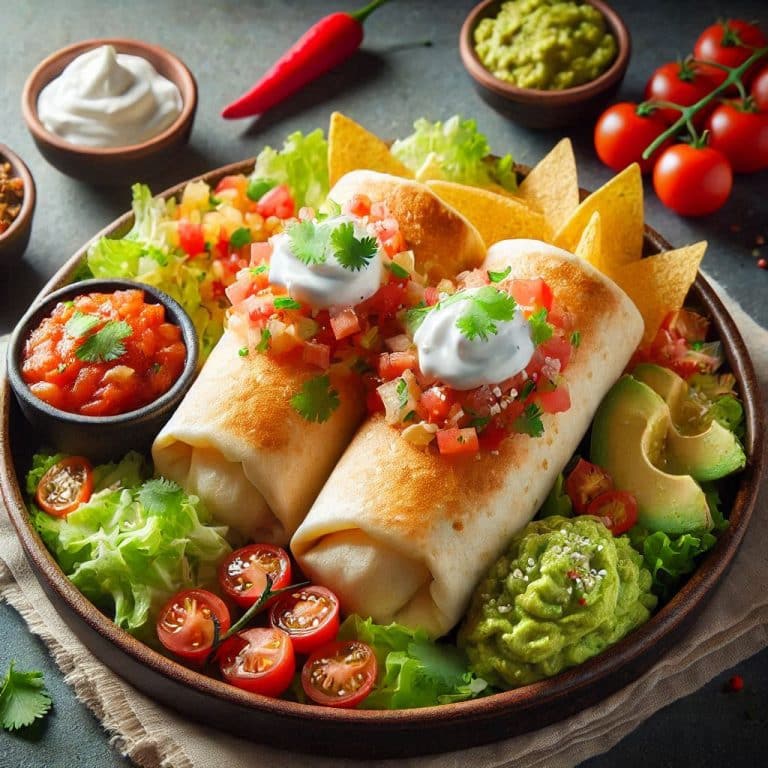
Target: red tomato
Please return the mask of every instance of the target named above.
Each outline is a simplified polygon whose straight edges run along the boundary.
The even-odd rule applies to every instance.
[[[537,391],[534,396],[533,400],[539,403],[541,408],[544,413],[553,414],[566,411],[571,407],[571,401],[567,385],[561,384],[554,389],[549,391]]]
[[[541,277],[532,279],[516,279],[511,282],[509,291],[517,303],[524,307],[533,308],[544,308],[548,311],[552,308],[553,292]]]
[[[45,472],[38,484],[35,497],[37,505],[48,514],[57,517],[64,517],[90,499],[93,489],[93,469],[89,460],[81,456],[70,456],[56,463]]]
[[[415,351],[407,351],[403,352],[380,353],[378,363],[378,368],[379,374],[383,381],[388,381],[396,378],[402,375],[405,370],[416,368],[418,364],[418,359]]]
[[[273,627],[259,627],[241,631],[225,641],[218,653],[221,672],[227,682],[248,691],[271,697],[278,697],[289,687],[295,671],[295,657],[292,642],[287,633]]]
[[[738,19],[728,19],[707,27],[698,38],[694,47],[694,55],[697,60],[709,61],[732,67],[737,67],[749,58],[753,52],[752,48],[761,48],[768,45],[768,40],[758,26]]]
[[[726,157],[720,152],[710,147],[696,147],[686,144],[677,144],[666,149],[659,159],[653,171],[653,184],[657,195],[664,204],[679,214],[686,216],[703,216],[718,210],[727,200],[731,191],[733,180],[731,167]]]
[[[448,455],[455,455],[476,453],[479,449],[479,443],[477,433],[475,427],[459,428],[453,428],[440,430],[436,433],[438,449],[441,454]]]
[[[230,629],[230,614],[225,604],[218,596],[204,589],[189,589],[178,593],[171,598],[160,611],[156,624],[157,636],[163,646],[177,656],[197,664],[203,664],[210,652],[215,635],[214,616],[219,628],[219,634],[225,634]]]
[[[709,329],[710,321],[705,317],[694,311],[684,308],[669,313],[662,323],[662,328],[665,328],[677,338],[682,338],[689,342],[705,341]]]
[[[295,203],[287,185],[281,184],[267,191],[259,200],[257,204],[257,212],[262,216],[266,218],[271,216],[275,216],[281,219],[292,218],[295,214]]]
[[[287,552],[279,546],[262,543],[249,545],[234,551],[220,564],[218,574],[221,589],[240,606],[246,608],[257,602],[266,588],[266,576],[269,575],[272,581],[272,589],[276,590],[287,586],[291,579],[291,564]]]
[[[509,436],[509,432],[504,426],[492,420],[479,434],[478,438],[480,447],[486,451],[491,451],[498,450],[504,439]]]
[[[366,194],[354,194],[346,206],[349,213],[354,216],[361,217],[369,215],[371,208],[371,200]]]
[[[768,112],[757,112],[741,100],[721,102],[706,122],[709,133],[709,145],[726,156],[735,172],[752,173],[768,167]]]
[[[316,703],[327,706],[345,708],[351,708],[363,701],[370,692],[376,682],[377,668],[376,657],[371,647],[361,641],[335,641],[316,650],[305,663],[301,674],[302,686],[307,696]]]
[[[614,536],[618,536],[626,532],[636,524],[638,517],[638,511],[636,499],[631,493],[619,490],[610,490],[593,499],[587,510],[587,514],[600,518],[606,527],[610,529]]]
[[[273,605],[270,611],[270,625],[286,632],[290,637],[296,653],[308,654],[315,649],[332,641],[336,636],[339,625],[339,600],[333,592],[323,586],[307,586],[294,592],[284,593]]]
[[[754,78],[751,85],[750,90],[751,95],[758,109],[763,112],[768,111],[768,65],[765,65]]]
[[[655,113],[648,115],[638,115],[636,104],[624,102],[613,105],[603,112],[595,126],[594,137],[595,149],[602,162],[615,171],[622,170],[633,162],[639,163],[642,173],[650,172],[663,149],[663,145],[647,160],[642,158],[643,151],[666,129],[666,125]]]
[[[678,62],[665,63],[654,71],[645,88],[645,99],[671,102],[684,107],[693,105],[713,90],[718,83],[710,77],[712,69],[692,62]],[[654,111],[654,116],[668,124],[676,122],[681,116],[681,110],[661,107]],[[705,108],[696,114],[694,121],[697,126],[703,123],[709,110]]]
[[[336,339],[340,340],[361,331],[359,319],[355,311],[352,307],[348,307],[330,318],[330,325]]]
[[[539,345],[538,350],[546,358],[559,361],[559,372],[562,373],[567,367],[570,360],[573,348],[569,340],[559,335],[553,335],[551,338]]]
[[[201,225],[196,224],[185,218],[178,220],[177,229],[181,248],[190,256],[194,256],[205,252],[205,241]]]
[[[580,459],[565,481],[564,488],[566,493],[570,498],[576,514],[585,514],[590,503],[597,497],[613,488],[613,482],[610,476],[600,467],[583,459]]]
[[[358,306],[358,311],[364,314],[373,314],[381,316],[393,315],[403,304],[404,300],[405,283],[402,281],[392,280],[380,287],[376,293]]]
[[[449,388],[437,386],[432,386],[423,392],[419,400],[418,407],[419,415],[429,422],[437,424],[442,422],[447,418],[454,401],[453,393]]]

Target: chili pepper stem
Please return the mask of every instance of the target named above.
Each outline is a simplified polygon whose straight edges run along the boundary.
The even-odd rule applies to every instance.
[[[350,16],[362,24],[372,12],[390,0],[373,0],[369,4],[362,8],[352,12],[348,12],[349,17]]]

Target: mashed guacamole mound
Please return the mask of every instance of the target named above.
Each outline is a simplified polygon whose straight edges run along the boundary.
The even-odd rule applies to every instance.
[[[617,56],[617,45],[601,13],[591,5],[562,0],[507,0],[495,18],[486,18],[479,23],[474,33],[475,49],[482,63],[492,74],[519,87],[544,90],[556,90],[574,87],[591,81],[607,70]]]
[[[625,536],[615,538],[597,518],[581,516],[572,519],[555,516],[530,523],[512,540],[508,552],[498,560],[474,593],[468,615],[459,633],[459,643],[466,650],[472,671],[496,687],[513,688],[546,678],[595,656],[649,618],[657,600],[650,592],[652,579],[639,554],[633,549]]]

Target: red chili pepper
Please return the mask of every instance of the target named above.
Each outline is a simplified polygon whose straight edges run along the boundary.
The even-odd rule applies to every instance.
[[[274,64],[252,89],[223,109],[222,116],[229,119],[246,117],[262,114],[329,70],[335,67],[351,56],[360,46],[364,37],[363,23],[369,14],[388,0],[374,0],[370,4],[359,10],[351,13],[339,12],[328,15],[317,22]]]

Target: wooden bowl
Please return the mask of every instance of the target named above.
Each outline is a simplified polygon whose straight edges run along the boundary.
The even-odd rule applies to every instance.
[[[197,86],[194,76],[182,61],[172,53],[158,46],[136,40],[121,38],[88,39],[66,47],[48,56],[29,75],[22,92],[22,110],[25,122],[39,150],[50,163],[67,175],[96,184],[111,185],[126,183],[154,174],[172,155],[173,151],[187,143],[191,132],[197,105]],[[38,98],[43,88],[60,74],[67,65],[80,55],[102,45],[112,45],[118,52],[140,56],[149,61],[161,75],[176,84],[181,94],[182,106],[180,114],[170,126],[156,136],[141,143],[111,148],[101,148],[78,145],[64,140],[47,129],[39,119],[37,107]]]
[[[593,117],[613,98],[624,78],[631,54],[631,40],[629,32],[621,17],[611,7],[601,0],[585,0],[602,13],[612,34],[616,40],[618,49],[616,59],[604,73],[586,84],[562,90],[543,90],[518,87],[493,75],[481,62],[474,48],[474,32],[481,19],[497,15],[504,0],[483,0],[469,12],[460,30],[459,47],[463,64],[474,81],[479,93],[491,106],[521,124],[538,129],[550,129],[565,125],[581,124]]]
[[[712,319],[715,331],[723,343],[728,364],[739,380],[745,412],[747,467],[729,487],[730,524],[695,572],[674,598],[646,623],[600,655],[554,678],[482,699],[423,709],[387,711],[341,710],[261,697],[231,686],[183,666],[144,645],[101,613],[70,583],[31,526],[21,491],[37,437],[25,429],[21,414],[8,394],[8,379],[0,380],[1,401],[0,488],[21,542],[45,591],[73,631],[98,658],[142,692],[189,718],[251,740],[291,750],[317,754],[363,758],[394,758],[466,748],[534,730],[577,713],[630,683],[652,666],[685,632],[727,570],[747,529],[766,462],[763,428],[765,418],[757,379],[748,353],[735,324],[706,280],[699,274],[688,298]],[[43,295],[69,281],[88,246],[73,256],[42,290]],[[223,167],[203,177],[211,186],[227,174],[250,172],[253,161]],[[646,253],[669,249],[670,245],[653,230],[645,228]],[[129,229],[133,214],[127,213],[98,235],[122,235]],[[167,195],[180,194],[183,184],[168,190]]]
[[[17,216],[9,228],[4,232],[0,234],[0,273],[7,262],[22,255],[26,248],[31,234],[32,224],[36,201],[36,190],[33,178],[29,170],[20,157],[4,144],[0,144],[0,162],[8,162],[11,167],[11,175],[22,179],[24,192],[21,208]]]

